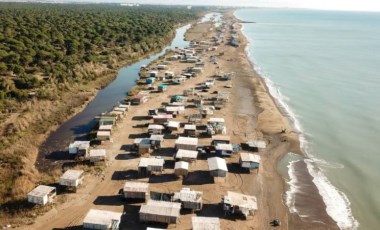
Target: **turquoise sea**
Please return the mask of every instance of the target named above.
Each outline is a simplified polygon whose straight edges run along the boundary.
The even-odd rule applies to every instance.
[[[348,12],[284,9],[241,9],[234,14],[241,20],[257,22],[250,24],[244,24],[244,33],[251,43],[247,50],[258,71],[262,74],[278,104],[288,113],[295,126],[302,134],[302,148],[310,159],[306,160],[309,171],[327,207],[327,212],[337,223],[341,229],[380,229],[380,197],[378,192],[380,188],[380,115],[380,13]],[[292,200],[297,198],[297,193],[302,192],[302,187],[294,176],[294,161],[289,161],[289,183],[290,189],[287,194],[286,202],[291,210],[301,215],[303,210],[293,206]]]

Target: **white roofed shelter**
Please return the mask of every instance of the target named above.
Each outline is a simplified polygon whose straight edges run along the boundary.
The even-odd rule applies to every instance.
[[[192,230],[220,230],[220,222],[219,218],[213,217],[209,217],[193,216],[192,219]]]
[[[115,229],[119,229],[122,213],[110,211],[93,209],[90,209],[83,221],[83,227],[86,229],[97,229],[102,230]]]
[[[69,154],[75,154],[86,155],[90,146],[90,141],[75,141],[69,145]]]
[[[95,163],[100,162],[104,162],[106,159],[106,150],[104,149],[91,149],[88,155],[88,157],[90,161],[90,162]]]
[[[182,188],[180,192],[175,192],[173,197],[173,201],[182,203],[182,207],[186,209],[199,210],[203,209],[202,208],[202,198],[203,192],[199,191],[195,191],[190,189],[191,188]]]
[[[239,160],[240,164],[243,169],[249,169],[247,170],[255,169],[259,170],[260,162],[260,156],[256,154],[247,153],[243,152],[244,153],[240,153],[240,157]]]
[[[164,126],[157,124],[149,124],[148,129],[148,133],[151,134],[161,134],[163,129],[164,129]]]
[[[196,161],[198,155],[198,151],[189,150],[179,149],[178,150],[175,157],[177,159],[175,160],[185,161],[190,163]]]
[[[52,202],[54,198],[56,195],[56,188],[51,186],[41,185],[39,185],[30,192],[28,193],[27,198],[29,203],[39,204],[41,205],[45,205],[48,203]]]
[[[60,185],[69,187],[70,188],[74,188],[76,191],[76,189],[83,181],[83,177],[84,171],[82,170],[76,170],[68,169],[60,178]]]
[[[217,155],[226,156],[231,156],[233,153],[233,145],[231,144],[226,144],[218,143],[215,147],[216,153]]]
[[[225,122],[224,118],[210,118],[208,121],[209,124],[219,123],[223,123],[221,124],[225,123]]]
[[[243,194],[230,191],[228,191],[226,195],[223,198],[223,207],[224,211],[230,214],[238,213],[243,214],[246,218],[249,216],[253,216],[255,211],[257,210],[257,200],[255,196],[251,196]]]
[[[158,172],[160,173],[165,169],[163,168],[164,164],[164,159],[162,158],[158,158],[153,157],[149,158],[141,158],[138,167],[138,172],[140,176],[145,176],[150,174],[153,172]]]
[[[196,125],[190,124],[186,124],[184,127],[184,131],[185,135],[191,137],[195,137],[196,135]]]
[[[187,176],[189,171],[189,163],[184,161],[179,161],[175,163],[174,172],[175,175],[178,176]]]
[[[210,171],[210,175],[213,177],[226,177],[227,175],[228,170],[226,162],[224,159],[217,157],[213,157],[207,159],[209,171]]]
[[[145,200],[149,195],[149,183],[139,182],[126,182],[123,189],[125,199],[143,199]]]
[[[191,150],[196,151],[198,144],[198,138],[186,137],[180,137],[176,140],[175,144],[177,149]]]
[[[169,128],[171,130],[178,130],[180,127],[180,122],[178,121],[168,121],[167,126],[166,124],[167,128]]]
[[[257,140],[250,140],[252,141],[248,141],[247,144],[250,147],[248,148],[253,148],[253,150],[258,151],[260,149],[265,149],[266,147],[266,143],[265,141]]]
[[[142,205],[139,212],[139,216],[140,222],[156,222],[170,224],[176,224],[180,215],[181,204],[182,203],[161,201],[149,200],[146,204]]]

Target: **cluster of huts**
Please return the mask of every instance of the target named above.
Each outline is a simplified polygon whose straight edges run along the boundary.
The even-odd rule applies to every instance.
[[[207,163],[210,176],[214,179],[214,182],[225,181],[228,174],[227,162],[224,158],[239,153],[239,164],[242,169],[249,171],[254,170],[258,173],[260,166],[260,156],[249,152],[240,152],[240,145],[232,144],[227,132],[224,118],[213,116],[214,110],[223,108],[229,99],[229,91],[219,91],[211,100],[206,96],[197,95],[194,88],[188,88],[181,94],[171,96],[169,103],[163,108],[149,110],[148,114],[152,121],[147,127],[148,138],[134,138],[134,145],[137,155],[141,156],[137,166],[138,176],[143,177],[164,172],[165,158],[151,156],[152,152],[161,148],[166,133],[175,134],[174,174],[179,178],[186,177],[191,173],[191,168],[201,155],[207,156]],[[157,92],[164,92],[170,84],[179,84],[202,73],[205,63],[198,54],[207,51],[216,51],[218,45],[223,42],[227,26],[224,22],[217,30],[218,35],[213,37],[211,41],[192,41],[187,49],[176,49],[173,55],[153,68],[146,66],[140,67],[149,74],[143,78],[146,85],[151,88],[156,82],[160,82],[157,87]],[[137,200],[144,201],[139,210],[139,222],[155,222],[169,224],[178,224],[181,210],[201,211],[203,207],[203,191],[197,191],[184,187],[170,196],[169,200],[158,199],[151,197],[150,184],[145,182],[135,181],[127,181],[122,190],[123,197],[128,200]],[[222,206],[226,214],[240,214],[246,217],[253,216],[258,207],[256,197],[231,191],[227,191],[221,200]],[[90,209],[83,221],[83,227],[91,229],[118,229],[122,218],[122,213],[95,209]],[[129,104],[122,104],[113,108],[113,110],[98,117],[97,139],[101,141],[109,141],[114,127],[125,115],[128,110]],[[93,163],[106,161],[106,149],[91,149],[89,141],[75,141],[69,145],[69,154],[84,157]],[[28,202],[44,205],[52,201],[56,195],[56,187],[40,185],[28,194]],[[84,171],[69,169],[61,176],[59,184],[75,192],[79,185],[83,183]],[[220,230],[220,218],[195,216],[192,219],[192,230]],[[181,75],[175,75],[168,67],[174,60],[194,64],[194,66],[186,69]],[[147,102],[151,91],[147,90],[134,95],[130,100],[132,104],[137,105]],[[253,140],[246,143],[248,150],[256,151],[267,146],[264,141]],[[207,135],[211,137],[210,149],[199,145],[198,136]],[[201,90],[210,89],[214,86],[214,79],[209,79],[197,88]],[[198,109],[199,113],[187,114],[185,113],[189,103]],[[188,122],[184,123],[175,120],[177,116],[186,115]],[[237,34],[237,24],[232,24],[232,37]],[[204,129],[200,129],[205,118],[208,118]],[[231,45],[238,44],[238,40],[231,39]],[[216,56],[209,60],[216,65]],[[226,80],[231,80],[230,75],[225,75]]]
[[[231,32],[230,45],[234,46],[235,47],[239,47],[240,43],[240,41],[238,35],[238,22],[237,24],[236,22],[231,25]]]

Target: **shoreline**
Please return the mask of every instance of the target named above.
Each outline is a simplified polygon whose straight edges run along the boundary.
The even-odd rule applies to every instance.
[[[295,202],[294,207],[289,207],[287,205],[290,218],[289,225],[291,228],[299,229],[297,228],[307,229],[311,228],[316,229],[340,229],[334,220],[327,212],[327,207],[319,190],[313,180],[314,179],[304,161],[305,160],[310,158],[305,152],[303,144],[304,140],[297,120],[294,120],[292,112],[284,102],[280,101],[280,99],[273,96],[269,84],[268,86],[270,80],[261,75],[257,68],[260,68],[254,63],[249,50],[250,43],[244,32],[244,27],[240,19],[237,18],[234,11],[233,15],[238,21],[240,25],[240,31],[245,42],[245,54],[250,63],[251,67],[259,78],[265,88],[267,93],[273,101],[277,109],[290,124],[291,128],[291,136],[287,135],[291,140],[292,144],[289,152],[281,155],[277,161],[277,163],[289,153],[295,153],[303,158],[296,161],[305,163],[300,165],[293,169],[297,175],[302,177],[302,182],[303,192],[308,191],[308,197],[300,197],[315,205],[311,212],[300,216],[299,212],[295,207],[300,202]],[[289,190],[285,190],[286,185],[291,186],[279,172],[277,172],[280,177],[282,177],[284,191],[281,194],[286,197]],[[314,194],[312,198],[310,198],[310,194]],[[285,205],[288,201],[284,199]],[[297,194],[293,194],[294,197]],[[312,216],[315,218],[310,218]]]

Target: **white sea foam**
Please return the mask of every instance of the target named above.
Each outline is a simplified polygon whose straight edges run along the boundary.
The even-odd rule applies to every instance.
[[[274,98],[277,105],[288,117],[292,123],[294,129],[300,133],[300,146],[302,150],[309,158],[306,162],[309,173],[313,178],[313,182],[316,186],[325,204],[328,215],[336,222],[340,229],[358,229],[359,223],[353,216],[350,207],[350,203],[346,195],[331,184],[331,183],[319,168],[317,168],[315,163],[332,168],[342,168],[345,166],[338,164],[330,163],[320,159],[318,159],[311,154],[310,148],[305,134],[302,129],[302,127],[295,114],[290,108],[286,102],[290,100],[281,93],[279,88],[261,68],[255,64],[256,62],[250,52],[249,45],[248,45],[245,50],[255,70],[264,80],[272,97]],[[286,193],[286,203],[289,208],[290,212],[297,212],[302,218],[302,216],[295,207],[294,200],[297,192],[300,188],[296,185],[298,181],[295,172],[294,163],[297,161],[289,162],[288,171],[290,178],[289,182],[290,188]],[[247,37],[244,31],[245,27],[242,27],[243,34]]]

